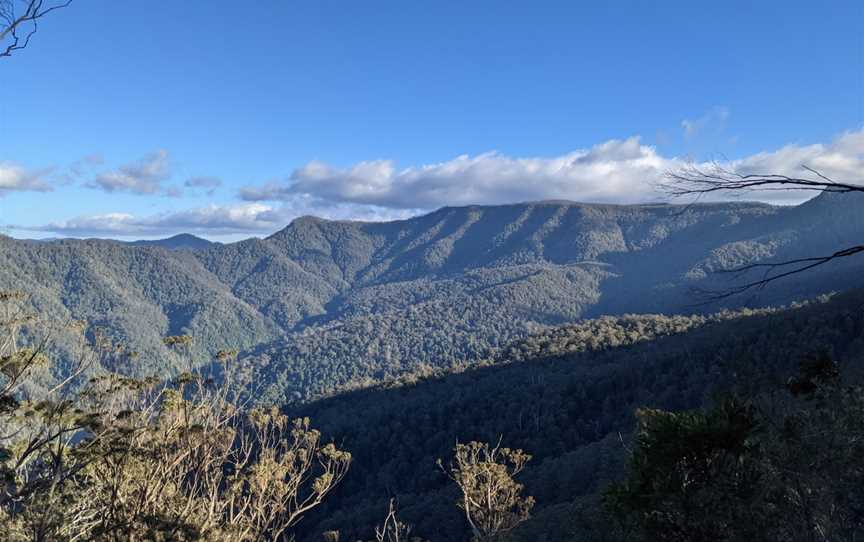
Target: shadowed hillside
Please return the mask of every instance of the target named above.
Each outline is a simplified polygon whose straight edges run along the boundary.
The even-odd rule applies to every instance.
[[[537,498],[536,516],[520,529],[518,540],[589,540],[591,507],[596,505],[599,491],[609,482],[621,477],[635,409],[643,407],[677,411],[708,405],[723,392],[735,391],[748,397],[765,390],[780,388],[805,356],[823,350],[833,355],[845,373],[860,380],[864,348],[864,293],[857,291],[807,305],[783,310],[728,312],[709,317],[672,317],[652,315],[605,318],[550,330],[516,343],[489,366],[430,377],[405,378],[386,386],[344,394],[288,411],[314,418],[325,433],[354,453],[355,463],[339,494],[303,528],[311,542],[322,530],[338,529],[350,540],[369,536],[389,497],[398,497],[402,518],[415,525],[417,533],[437,541],[466,540],[465,524],[454,506],[458,496],[446,477],[436,468],[436,459],[449,457],[454,443],[481,440],[524,449],[535,456],[523,477],[527,492]]]

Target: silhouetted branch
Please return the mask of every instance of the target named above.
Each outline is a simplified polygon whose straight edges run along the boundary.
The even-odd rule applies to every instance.
[[[71,4],[72,0],[55,3],[47,2],[43,0],[22,0],[22,9],[16,10],[16,0],[0,0],[0,57],[10,57],[14,51],[24,49],[38,30],[38,21],[53,11],[66,7]],[[5,47],[1,44],[6,43]]]
[[[680,170],[666,172],[666,182],[661,184],[661,189],[675,198],[690,195],[697,196],[717,192],[750,191],[776,191],[805,190],[823,192],[864,192],[864,185],[860,184],[837,182],[809,167],[803,166],[805,170],[811,172],[816,178],[793,177],[785,175],[767,174],[740,174],[715,163],[707,169],[696,165],[691,165]]]
[[[780,191],[803,190],[838,193],[864,192],[864,184],[838,182],[807,166],[802,168],[811,173],[814,178],[796,177],[774,174],[741,174],[715,163],[708,168],[692,165],[677,171],[669,171],[666,175],[666,182],[661,185],[662,190],[674,197],[693,196],[698,199],[707,194],[718,192],[757,191]],[[754,263],[735,268],[718,271],[718,273],[730,273],[742,275],[750,271],[761,269],[765,271],[761,279],[745,283],[728,289],[714,290],[697,290],[697,294],[707,302],[716,301],[751,290],[762,288],[773,282],[826,264],[832,261],[864,252],[864,245],[856,245],[839,250],[829,255],[802,258],[770,263]]]
[[[754,289],[763,288],[772,282],[792,275],[810,270],[834,260],[864,252],[864,245],[860,245],[838,251],[828,256],[796,259],[777,263],[758,263],[727,270],[717,271],[721,273],[729,273],[742,274],[752,270],[762,268],[766,270],[763,278],[724,290],[715,290],[697,289],[696,293],[707,302],[716,301]],[[782,270],[795,265],[800,266],[795,268],[784,271]],[[783,271],[776,274],[770,274],[776,271]]]

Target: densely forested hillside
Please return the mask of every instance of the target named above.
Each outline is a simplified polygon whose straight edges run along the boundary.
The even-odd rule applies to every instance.
[[[861,264],[852,258],[791,279],[772,288],[709,307],[695,306],[691,288],[719,286],[740,278],[713,272],[751,262],[772,261],[821,253],[859,238],[864,225],[857,196],[825,194],[798,207],[777,207],[745,202],[684,206],[662,205],[591,205],[556,201],[489,207],[446,208],[421,217],[386,223],[336,222],[304,217],[267,239],[252,239],[227,245],[207,244],[185,238],[151,246],[94,240],[41,243],[0,238],[0,288],[30,292],[36,309],[60,319],[84,319],[142,355],[127,369],[138,374],[176,370],[160,337],[176,334],[192,334],[198,361],[220,348],[240,349],[262,380],[261,400],[308,399],[417,371],[444,368],[497,355],[498,349],[537,330],[589,317],[630,313],[706,313],[722,307],[775,305],[861,284]]]
[[[799,362],[814,353],[828,352],[847,376],[860,380],[864,351],[864,292],[853,292],[782,310],[727,312],[708,317],[629,316],[621,318],[605,318],[549,330],[516,343],[487,366],[432,376],[407,377],[387,385],[348,393],[288,411],[312,417],[323,431],[353,453],[354,463],[339,492],[301,528],[311,542],[327,529],[340,530],[346,539],[369,539],[391,496],[398,499],[402,519],[415,525],[415,532],[436,541],[467,541],[466,524],[454,508],[458,492],[436,466],[436,458],[448,458],[455,443],[477,440],[525,449],[534,456],[522,476],[527,492],[537,500],[534,517],[516,531],[518,541],[612,540],[612,526],[599,514],[599,495],[609,482],[622,478],[637,407],[679,411],[709,405],[727,392],[752,397],[766,390],[783,389],[788,378],[797,374]]]

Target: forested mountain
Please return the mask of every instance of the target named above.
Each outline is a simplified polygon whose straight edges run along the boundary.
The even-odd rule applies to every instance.
[[[797,374],[800,362],[815,353],[825,352],[837,361],[843,374],[860,383],[864,358],[864,292],[860,290],[781,310],[725,312],[706,317],[648,315],[598,319],[552,329],[514,344],[486,366],[430,377],[407,377],[398,382],[343,394],[287,410],[290,414],[309,416],[336,442],[353,452],[354,462],[341,490],[300,529],[311,542],[326,530],[339,530],[347,540],[369,539],[390,497],[397,498],[402,519],[414,525],[416,534],[437,541],[467,541],[466,523],[453,509],[459,493],[436,465],[437,458],[448,458],[455,443],[476,440],[524,449],[534,456],[521,478],[528,493],[537,499],[534,516],[516,531],[514,541],[619,540],[608,517],[604,517],[601,495],[610,482],[623,477],[637,408],[653,408],[678,412],[708,406],[730,393],[749,398],[767,392],[784,392],[786,381]]]
[[[185,249],[192,250],[200,250],[212,247],[218,243],[213,242],[190,234],[179,234],[164,239],[132,241],[130,244],[141,246],[155,246],[175,250]]]
[[[740,296],[710,307],[695,306],[691,288],[727,284],[731,277],[712,272],[744,264],[820,254],[856,240],[864,229],[860,195],[824,194],[795,208],[744,202],[688,205],[599,205],[554,201],[499,206],[444,208],[424,216],[387,223],[342,222],[303,216],[269,238],[206,245],[182,236],[178,242],[136,245],[96,240],[64,240],[46,243],[0,238],[0,288],[28,291],[37,310],[58,320],[83,318],[142,355],[126,369],[137,374],[176,370],[160,339],[167,335],[192,334],[199,361],[221,348],[240,349],[266,386],[259,399],[274,401],[307,399],[417,371],[457,365],[468,359],[488,359],[514,340],[550,326],[606,314],[708,312],[727,307],[779,304],[861,284],[861,264],[851,258],[747,296]]]

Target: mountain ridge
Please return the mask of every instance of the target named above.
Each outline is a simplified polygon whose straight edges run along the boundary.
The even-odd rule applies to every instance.
[[[535,329],[607,314],[695,311],[691,289],[726,285],[715,271],[747,264],[808,256],[858,240],[864,231],[859,198],[831,194],[791,208],[750,202],[621,205],[545,202],[490,206],[446,207],[418,217],[388,222],[333,221],[302,216],[271,236],[187,250],[95,240],[68,240],[42,244],[3,238],[0,253],[10,264],[0,270],[0,288],[30,291],[36,304],[63,318],[86,319],[151,359],[173,360],[161,344],[162,335],[187,333],[196,337],[195,356],[201,362],[220,348],[239,349],[272,387],[265,395],[274,400],[287,396],[305,399],[413,370],[424,364],[439,366],[478,357]],[[781,304],[861,284],[860,263],[850,259],[751,295],[723,301],[722,306]],[[171,361],[154,364],[160,372],[176,370]]]
[[[180,233],[163,239],[147,240],[138,240],[129,242],[129,244],[141,246],[157,246],[173,250],[185,249],[192,250],[202,250],[221,243],[212,241],[187,233]]]

